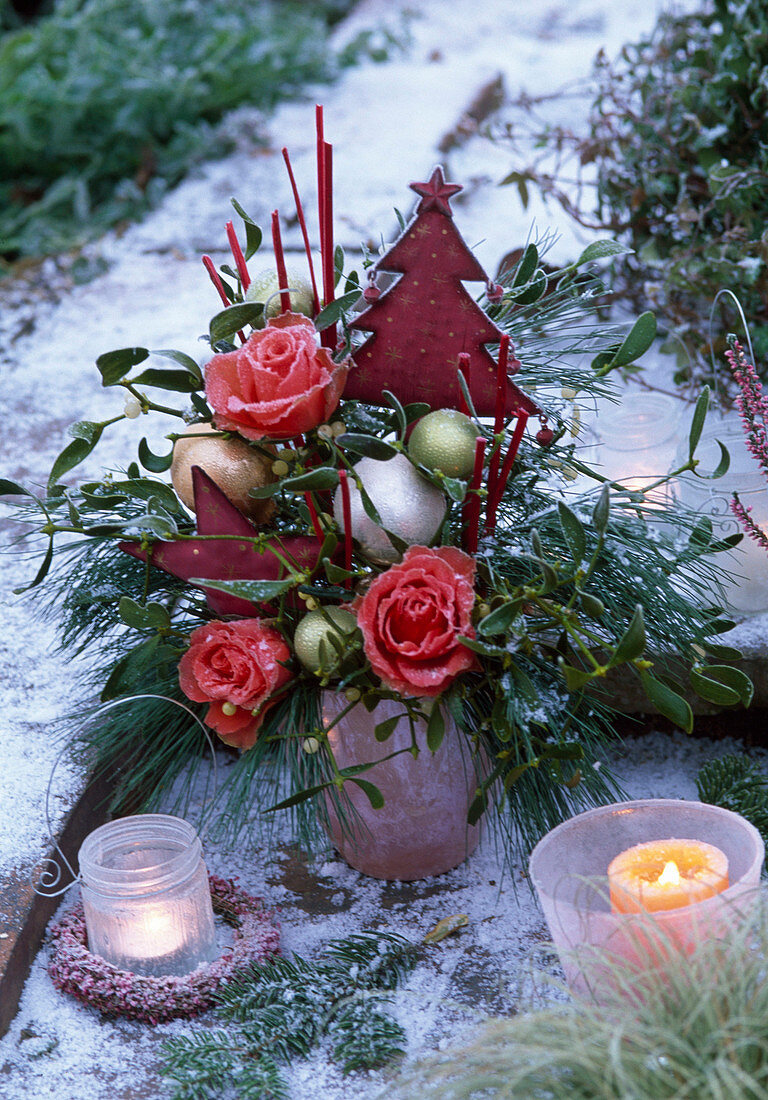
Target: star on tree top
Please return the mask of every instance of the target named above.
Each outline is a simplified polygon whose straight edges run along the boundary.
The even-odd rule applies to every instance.
[[[451,218],[450,198],[463,189],[462,185],[446,183],[441,166],[437,166],[427,182],[412,182],[409,187],[422,197],[417,210],[419,214],[432,210],[435,210]]]

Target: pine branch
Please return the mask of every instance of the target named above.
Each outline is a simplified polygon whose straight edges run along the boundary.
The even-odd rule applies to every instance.
[[[768,777],[744,754],[734,754],[710,761],[701,768],[696,779],[699,797],[702,802],[717,805],[740,814],[758,829],[764,841],[768,844]]]
[[[334,1060],[341,1063],[344,1074],[359,1070],[376,1068],[404,1054],[405,1031],[391,1016],[376,1010],[381,1003],[381,997],[374,998],[374,1004],[370,1004],[370,995],[363,994],[360,998],[345,1005],[332,1019],[327,1030],[333,1042],[332,1053]]]
[[[274,1059],[264,1054],[254,1060],[252,1048],[246,1043],[239,1043],[229,1031],[205,1031],[167,1041],[161,1045],[166,1060],[160,1072],[175,1084],[174,1100],[212,1100],[224,1094],[236,1084],[238,1097],[244,1100],[288,1100],[288,1088]]]
[[[419,947],[398,936],[387,933],[370,934],[363,933],[350,935],[347,939],[331,941],[326,947],[322,955],[334,963],[336,968],[344,970],[357,987],[367,989],[394,989],[405,979],[415,966],[419,956]]]
[[[287,1094],[277,1066],[306,1055],[326,1036],[330,1039],[332,1057],[340,1062],[345,1073],[379,1066],[402,1053],[405,1037],[402,1027],[383,1010],[388,1002],[387,992],[395,988],[408,974],[418,959],[420,947],[390,933],[361,933],[329,943],[314,963],[298,956],[244,969],[217,997],[216,1013],[228,1024],[227,1030],[209,1031],[164,1042],[165,1064],[161,1072],[177,1085],[173,1100],[214,1100],[233,1088],[243,1100],[282,1100]]]

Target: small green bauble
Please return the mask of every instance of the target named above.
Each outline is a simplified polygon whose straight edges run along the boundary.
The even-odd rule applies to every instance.
[[[311,672],[318,672],[328,676],[339,671],[344,659],[344,653],[339,651],[334,643],[334,639],[345,649],[357,628],[357,621],[354,614],[342,608],[331,606],[309,612],[298,624],[294,636],[294,649],[297,657],[304,668]]]
[[[256,275],[250,284],[245,295],[247,301],[260,302],[265,303],[264,322],[276,317],[282,312],[278,276],[276,270],[268,269]],[[286,269],[287,287],[290,292],[291,311],[312,318],[314,314],[314,300],[311,286],[305,277],[294,269]]]
[[[429,413],[419,420],[413,429],[408,445],[408,452],[413,461],[429,470],[441,472],[448,477],[466,479],[470,477],[474,468],[476,440],[479,432],[469,417],[455,409],[440,409]]]

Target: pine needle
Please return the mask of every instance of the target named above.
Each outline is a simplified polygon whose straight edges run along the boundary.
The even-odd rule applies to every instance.
[[[162,1073],[177,1085],[172,1100],[214,1100],[231,1088],[239,1097],[280,1100],[288,1094],[278,1066],[307,1055],[315,1045],[329,1039],[332,1058],[341,1064],[344,1073],[377,1067],[404,1053],[405,1031],[385,1010],[388,1000],[387,994],[405,979],[419,957],[419,948],[401,937],[387,933],[359,933],[346,939],[331,941],[314,962],[298,957],[273,959],[267,964],[244,970],[218,994],[216,1014],[229,1025],[225,1029],[164,1042],[165,1062]]]
[[[720,806],[741,815],[758,829],[765,843],[768,844],[768,778],[753,761],[743,754],[734,754],[710,761],[701,768],[696,780],[699,797],[702,802]]]

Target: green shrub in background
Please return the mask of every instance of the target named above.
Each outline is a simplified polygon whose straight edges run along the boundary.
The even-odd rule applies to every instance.
[[[636,287],[647,303],[643,275],[657,284],[658,304],[671,332],[681,339],[700,371],[709,358],[708,321],[711,306],[720,288],[730,288],[740,300],[749,325],[758,363],[768,354],[768,4],[751,0],[716,0],[690,15],[663,14],[650,38],[624,48],[615,66],[600,58],[596,69],[598,89],[589,121],[590,135],[582,147],[584,161],[594,160],[598,170],[598,213],[614,230],[627,227],[636,256],[623,265],[624,288]],[[688,376],[689,368],[683,366],[678,382]]]
[[[718,293],[729,289],[740,301],[750,330],[757,363],[768,360],[768,4],[765,0],[704,0],[700,9],[690,14],[662,13],[650,37],[624,47],[615,63],[599,53],[590,77],[578,88],[535,98],[523,93],[512,105],[516,114],[489,131],[490,140],[510,145],[516,166],[501,183],[516,186],[526,207],[530,186],[559,203],[567,214],[586,227],[625,235],[635,254],[616,261],[613,291],[635,309],[652,307],[678,356],[677,384],[712,382],[712,361],[722,360],[727,332],[741,326],[730,295]],[[584,126],[576,130],[548,119],[544,104],[575,93],[584,101]],[[710,312],[717,301],[717,310],[710,338]]]
[[[61,251],[150,206],[198,160],[222,151],[224,142],[214,128],[225,111],[246,103],[266,109],[314,81],[331,77],[336,66],[328,44],[328,26],[352,7],[353,0],[279,0],[59,0],[52,14],[24,28],[10,31],[0,39],[0,261]],[[11,25],[13,14],[6,0],[0,0],[0,31]]]

